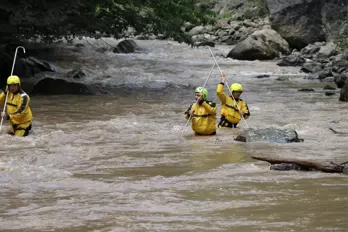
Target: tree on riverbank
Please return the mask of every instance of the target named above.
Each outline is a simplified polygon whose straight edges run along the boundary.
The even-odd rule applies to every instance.
[[[343,19],[343,23],[341,35],[337,40],[338,45],[343,49],[348,49],[348,9],[346,9],[345,12],[345,18]]]
[[[211,13],[208,9],[198,7],[198,0],[87,0],[2,0],[0,4],[0,43],[2,44],[17,40],[22,41],[31,38],[41,38],[47,41],[66,36],[72,36],[87,35],[92,37],[105,36],[112,36],[119,38],[128,27],[134,28],[137,33],[145,33],[162,34],[167,38],[171,38],[180,42],[191,43],[191,39],[180,29],[186,21],[196,25],[200,25],[205,24],[212,20]]]

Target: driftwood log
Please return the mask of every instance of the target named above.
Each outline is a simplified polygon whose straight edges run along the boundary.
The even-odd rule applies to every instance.
[[[312,171],[320,171],[330,173],[343,173],[343,170],[348,162],[343,163],[339,164],[336,164],[332,162],[322,162],[310,160],[289,159],[283,158],[273,158],[254,156],[250,156],[253,158],[259,160],[268,162],[272,165],[283,164],[293,164],[300,167],[300,169],[293,168],[295,169],[293,170]],[[276,170],[280,170],[282,169],[278,169]]]
[[[328,128],[335,134],[344,135],[348,135],[348,132],[343,132],[337,131],[332,128]]]

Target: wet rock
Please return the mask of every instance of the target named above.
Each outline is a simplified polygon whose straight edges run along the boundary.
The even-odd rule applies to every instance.
[[[331,68],[325,68],[321,71],[319,71],[318,78],[320,80],[322,80],[333,75],[332,74]]]
[[[325,78],[319,81],[323,82],[330,83],[335,83],[334,78],[333,76],[330,76]]]
[[[248,128],[248,129],[241,131],[241,133],[234,139],[237,141],[243,142],[262,141],[266,141],[280,143],[282,143],[303,142],[304,140],[299,138],[297,133],[295,130],[283,129],[272,128],[258,129]]]
[[[336,88],[332,86],[327,84],[328,85],[326,85],[322,88],[325,90],[336,90]]]
[[[310,88],[300,88],[302,89],[298,89],[298,91],[305,92],[309,92],[316,91],[314,89]]]
[[[320,63],[312,61],[308,61],[302,65],[301,70],[302,71],[306,73],[316,73],[320,72],[323,68],[323,65]]]
[[[275,31],[271,29],[264,29],[256,31],[249,36],[244,40],[236,45],[228,54],[227,56],[233,59],[244,60],[267,60],[275,58],[280,56],[280,54],[288,54],[289,50],[288,43]]]
[[[335,95],[335,92],[325,92],[326,97],[327,96],[331,96]]]
[[[195,26],[197,27],[193,27],[188,33],[189,36],[193,36],[195,35],[202,34],[206,33],[207,30],[206,29],[204,26]]]
[[[238,135],[235,139],[237,141],[243,142],[247,142],[247,138],[246,137],[242,135]]]
[[[308,75],[304,75],[304,79],[312,80],[316,80],[318,78],[317,75],[310,73],[306,74]]]
[[[81,79],[85,77],[86,76],[85,72],[84,72],[81,70],[71,70],[67,72],[67,77],[70,78],[77,79]]]
[[[69,82],[62,79],[45,78],[45,79],[40,80],[33,88],[31,94],[35,95],[61,95],[65,94],[80,95],[93,95],[94,93],[89,87],[81,83]]]
[[[191,29],[195,27],[195,25],[189,22],[185,22],[184,25],[184,30],[185,32],[189,32]]]
[[[78,47],[85,47],[85,45],[81,43],[77,43],[73,46],[80,48]]]
[[[339,74],[335,76],[334,80],[338,88],[343,88],[345,84],[347,79],[348,79],[348,72],[344,72],[346,73]]]
[[[113,50],[114,53],[132,53],[141,52],[143,49],[138,46],[133,40],[126,39],[118,43],[118,44]]]
[[[327,59],[332,56],[334,56],[338,54],[338,50],[337,45],[331,42],[327,42],[324,46],[321,46],[317,54],[316,53],[316,58],[319,59]]]
[[[291,55],[283,57],[282,57],[281,61],[276,64],[279,66],[300,66],[304,64],[305,63],[305,59],[298,54],[291,54]]]
[[[270,170],[285,171],[293,170],[302,171],[314,171],[314,169],[307,168],[297,164],[289,163],[283,163],[279,164],[273,164],[270,166]]]
[[[198,42],[193,44],[192,47],[197,47],[204,46],[215,47],[215,43],[210,41],[204,41],[202,42]]]
[[[32,77],[36,74],[42,72],[55,72],[59,69],[57,67],[53,65],[46,61],[41,60],[31,56],[29,57],[20,57],[25,55],[21,54],[20,53],[19,55],[20,51],[18,51],[17,59],[15,65],[13,72],[13,73],[17,75],[21,78],[27,78]],[[12,67],[14,55],[5,52],[3,53],[0,52],[0,69],[1,73],[6,75],[1,75],[1,83],[5,85],[7,77],[10,75]]]
[[[277,79],[275,80],[280,81],[288,81],[289,79],[289,77],[285,76],[280,76],[282,77],[277,77]]]
[[[268,78],[271,76],[268,74],[261,74],[254,77],[259,79],[263,78]]]
[[[37,59],[33,57],[29,57],[27,58],[23,58],[22,60],[25,64],[25,65],[29,66],[32,74],[33,76],[35,73],[44,72],[56,72],[57,70],[57,68],[51,64],[49,62]]]
[[[317,44],[309,44],[305,47],[300,50],[300,54],[309,59],[312,59],[315,55],[320,49],[321,42],[320,44],[316,43]]]
[[[345,84],[341,90],[340,97],[339,96],[339,101],[348,102],[348,79],[346,79]]]

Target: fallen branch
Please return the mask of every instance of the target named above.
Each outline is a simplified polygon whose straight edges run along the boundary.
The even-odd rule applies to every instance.
[[[332,131],[334,132],[332,133],[343,135],[348,135],[348,132],[341,132],[337,131],[332,128],[328,128]]]
[[[310,160],[289,159],[283,158],[270,158],[266,157],[250,156],[253,158],[259,160],[268,162],[273,165],[276,164],[295,164],[300,166],[305,170],[316,170],[329,173],[342,173],[344,168],[343,164],[335,164],[331,162],[322,162]]]

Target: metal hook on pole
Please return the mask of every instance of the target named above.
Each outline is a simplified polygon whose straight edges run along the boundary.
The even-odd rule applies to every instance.
[[[228,89],[230,94],[231,94],[232,99],[233,99],[235,104],[236,104],[238,110],[240,110],[239,106],[238,106],[237,102],[234,97],[230,88],[226,80],[225,79],[225,83]],[[208,47],[211,54],[219,70],[221,75],[225,75],[224,74],[221,69],[220,66],[219,66],[217,61],[210,48],[211,47]],[[245,123],[246,127],[249,128],[249,127],[243,115],[241,115],[242,118]]]
[[[26,54],[25,48],[22,46],[18,46],[15,51],[15,54],[12,66],[11,72],[10,76],[11,75],[12,77],[14,69],[17,55],[18,49],[18,48],[22,48],[24,54],[25,52]],[[7,90],[5,101],[3,109],[3,114],[5,113],[7,101],[8,100],[8,96],[9,90]],[[1,132],[4,117],[1,117],[0,130]]]
[[[26,54],[25,48],[22,46],[18,46],[15,51],[15,54],[12,67],[11,74],[12,76],[13,74],[13,73],[15,65],[17,55],[18,49],[18,48],[22,48],[24,54],[25,52]]]

